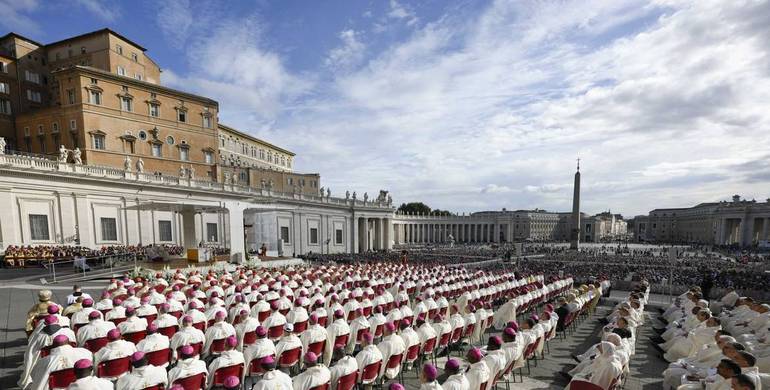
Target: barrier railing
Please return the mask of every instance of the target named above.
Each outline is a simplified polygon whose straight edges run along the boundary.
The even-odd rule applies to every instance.
[[[133,262],[133,266],[137,268],[138,255],[134,253],[127,254],[118,254],[75,258],[68,260],[52,260],[40,262],[46,268],[51,279],[51,283],[57,283],[57,267],[59,267],[60,273],[59,278],[61,278],[61,270],[69,264],[74,270],[78,270],[78,274],[82,272],[83,277],[87,277],[87,272],[99,269],[106,270],[108,267],[111,273],[114,267],[118,265]],[[75,272],[67,275],[68,276],[75,275]]]

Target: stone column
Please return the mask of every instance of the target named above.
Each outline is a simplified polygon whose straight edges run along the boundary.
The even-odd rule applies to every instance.
[[[762,233],[760,239],[761,240],[768,240],[768,231],[770,228],[770,218],[764,218],[763,221],[762,229]]]
[[[351,221],[351,253],[359,253],[359,218],[354,214]]]
[[[231,261],[238,263],[240,263],[245,260],[245,248],[243,216],[244,216],[245,204],[240,202],[225,202],[224,206],[228,212],[229,235],[230,241],[230,251]]]
[[[384,218],[375,218],[376,228],[375,227],[376,235],[376,243],[377,241],[376,250],[383,250],[386,248],[385,241],[385,224]]]
[[[392,237],[394,236],[392,219],[388,218],[383,220],[385,228],[384,229],[384,249],[389,250],[393,249],[393,241],[394,241]]]
[[[186,248],[196,248],[197,246],[195,230],[195,212],[192,210],[186,210],[180,213],[182,218],[182,224],[183,246]]]
[[[77,230],[77,235],[80,240],[80,246],[89,247],[93,247],[95,246],[91,220],[89,218],[89,207],[86,195],[82,194],[73,194],[74,198]],[[51,220],[48,224],[52,224],[55,221]],[[153,227],[156,223],[153,218]]]

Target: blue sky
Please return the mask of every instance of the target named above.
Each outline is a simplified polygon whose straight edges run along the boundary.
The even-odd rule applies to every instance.
[[[0,26],[45,43],[108,26],[143,45],[163,69],[162,83],[219,100],[221,121],[297,152],[297,171],[318,172],[334,195],[390,190],[396,202],[423,201],[434,207],[460,212],[538,207],[553,210],[569,210],[575,159],[580,156],[583,175],[583,210],[593,213],[609,209],[628,215],[643,214],[656,207],[676,207],[729,198],[733,193],[763,201],[770,196],[770,109],[770,2],[705,0],[590,0],[574,1],[472,0],[226,1],[205,2],[181,0],[132,2],[0,0]]]

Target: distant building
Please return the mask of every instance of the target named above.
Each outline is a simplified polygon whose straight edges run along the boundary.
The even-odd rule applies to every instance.
[[[770,198],[764,202],[758,202],[754,200],[742,200],[739,195],[734,195],[731,201],[703,203],[687,208],[669,208],[652,210],[647,218],[645,229],[635,233],[639,239],[659,243],[683,243],[750,246],[759,244],[768,240],[768,226],[770,222]]]

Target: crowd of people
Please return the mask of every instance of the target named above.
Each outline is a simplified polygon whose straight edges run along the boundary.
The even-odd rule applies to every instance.
[[[72,389],[141,389],[156,386],[187,389],[218,388],[288,389],[305,390],[328,384],[332,390],[350,390],[354,384],[388,383],[393,390],[399,390],[402,370],[418,370],[422,389],[492,390],[497,382],[509,380],[514,369],[523,367],[528,359],[543,353],[544,344],[569,325],[570,318],[595,306],[608,281],[573,289],[573,280],[565,275],[522,274],[504,270],[486,271],[438,265],[414,265],[395,262],[375,262],[359,264],[301,266],[282,270],[241,267],[203,272],[194,268],[158,273],[152,278],[112,280],[98,300],[76,289],[65,308],[51,301],[51,291],[40,291],[39,302],[30,310],[27,323],[29,341],[19,386],[28,390],[44,390],[51,383]],[[441,370],[432,362],[466,343],[464,358],[449,358]],[[517,318],[528,309],[534,314],[518,323]],[[563,306],[548,304],[559,296]],[[490,336],[493,328],[502,335]]]
[[[735,289],[730,289],[721,299],[710,301],[703,299],[702,289],[694,287],[678,297],[666,310],[661,309],[660,316],[656,319],[658,335],[650,338],[655,348],[659,350],[669,365],[664,372],[664,389],[732,389],[749,390],[760,389],[770,381],[770,340],[768,336],[770,329],[770,305],[756,301],[750,297],[741,297]]]
[[[3,253],[4,259],[3,263],[8,267],[24,267],[30,265],[44,265],[52,262],[63,261],[69,261],[80,257],[88,259],[110,256],[124,256],[135,255],[143,258],[147,256],[154,256],[158,253],[162,252],[172,256],[179,256],[184,254],[185,250],[183,246],[167,244],[153,244],[151,245],[114,245],[104,246],[94,249],[82,246],[60,245],[8,246]]]

